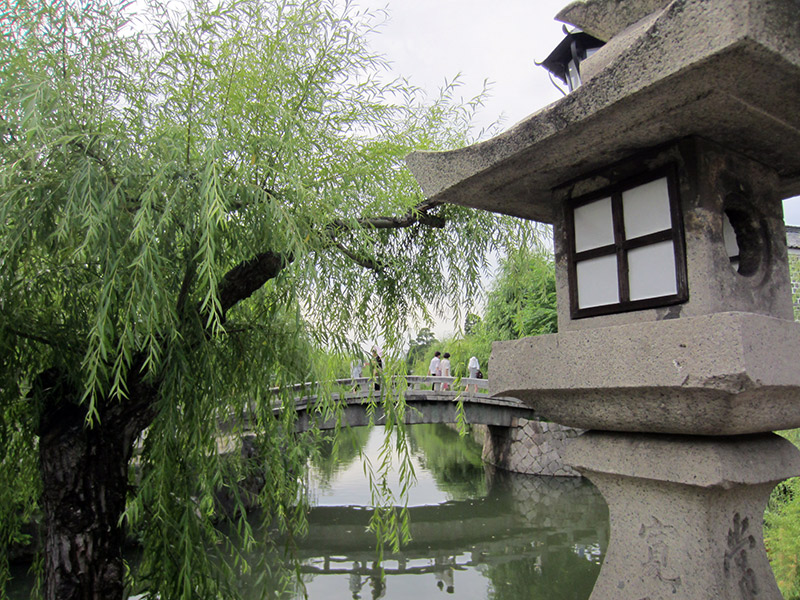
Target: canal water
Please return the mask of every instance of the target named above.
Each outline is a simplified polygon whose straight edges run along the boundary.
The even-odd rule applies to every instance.
[[[461,436],[446,425],[418,425],[410,428],[410,449],[417,483],[407,492],[412,540],[397,553],[387,550],[379,564],[374,534],[365,530],[370,517],[370,488],[358,448],[373,465],[378,462],[384,435],[383,428],[351,430],[353,439],[315,461],[309,473],[313,500],[307,537],[299,541],[300,570],[307,595],[312,600],[335,598],[418,600],[456,598],[467,600],[515,600],[525,598],[587,600],[599,572],[608,537],[608,512],[600,493],[585,479],[526,476],[484,468],[480,459],[481,447],[471,436]],[[396,475],[390,486],[400,487]]]
[[[481,464],[481,444],[444,425],[416,425],[408,428],[410,456],[417,482],[408,490],[407,502],[412,539],[397,552],[386,549],[380,562],[374,533],[368,531],[372,500],[365,459],[374,467],[389,456],[397,465],[398,455],[381,454],[385,435],[382,427],[351,429],[337,445],[328,444],[311,463],[308,475],[312,501],[307,535],[297,540],[293,552],[300,581],[293,590],[280,594],[271,589],[267,595],[289,600],[306,596],[311,600],[349,599],[426,600],[457,598],[461,600],[587,600],[600,570],[608,538],[608,512],[601,495],[586,479],[527,476],[494,470]],[[28,598],[31,582],[18,567],[8,598]],[[269,577],[240,582],[246,596],[270,586]],[[388,487],[399,492],[400,484],[396,469],[387,480]]]

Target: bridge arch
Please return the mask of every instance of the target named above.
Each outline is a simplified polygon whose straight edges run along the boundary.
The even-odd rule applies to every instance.
[[[374,380],[367,378],[336,380],[336,384],[343,392],[333,397],[342,404],[342,421],[351,427],[382,425],[386,419],[381,400],[387,386],[402,386],[405,400],[404,422],[408,425],[430,423],[457,423],[460,400],[466,422],[482,429],[484,435],[483,454],[484,461],[501,469],[530,474],[575,477],[580,475],[566,465],[562,458],[562,452],[571,439],[581,434],[580,430],[540,420],[532,409],[516,398],[491,396],[488,392],[490,380],[446,377],[407,376],[382,380],[383,390],[374,390]],[[307,392],[316,388],[314,382],[295,385],[292,390],[296,395],[294,408],[297,412],[296,431],[301,432],[315,427],[321,430],[331,430],[337,425],[334,419],[326,419],[315,408],[317,397]],[[276,408],[279,413],[284,408]]]
[[[335,395],[334,399],[341,404],[343,421],[350,427],[381,425],[386,418],[382,401],[387,386],[393,387],[393,392],[399,392],[398,387],[403,386],[405,403],[404,420],[406,424],[458,423],[457,409],[460,401],[467,422],[473,425],[484,425],[496,427],[514,427],[517,419],[534,419],[536,415],[532,409],[516,398],[496,398],[487,393],[488,381],[483,379],[408,376],[392,378],[382,382],[383,389],[375,391],[372,387],[373,381],[367,378],[337,380],[338,386],[356,390]],[[315,408],[317,396],[299,396],[294,404],[298,415],[295,427],[298,432],[306,431],[313,427],[323,430],[333,429],[336,425],[335,419],[325,419]],[[450,389],[442,389],[444,383]]]

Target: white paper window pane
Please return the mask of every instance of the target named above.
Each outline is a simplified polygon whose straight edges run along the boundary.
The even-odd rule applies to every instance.
[[[576,250],[578,252],[608,245],[614,243],[613,222],[612,217],[611,198],[605,198],[579,207],[574,210],[575,238]]]
[[[667,178],[662,178],[623,192],[622,197],[625,234],[626,239],[632,239],[667,229],[672,227]]]
[[[610,255],[582,261],[576,263],[576,268],[578,295],[578,308],[586,308],[619,303],[618,278],[618,272],[616,255]]]
[[[574,60],[569,60],[567,67],[567,74],[569,81],[569,88],[571,92],[578,88],[581,84],[580,76],[576,65]]]
[[[724,243],[728,257],[738,256],[740,252],[737,241],[735,231],[727,214],[723,213],[723,235]]]
[[[628,267],[630,300],[639,300],[677,294],[677,286],[674,247],[672,241],[666,241],[628,251]]]

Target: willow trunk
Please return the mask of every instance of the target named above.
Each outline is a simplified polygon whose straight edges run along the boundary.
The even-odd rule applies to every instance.
[[[144,427],[141,411],[132,411],[123,402],[115,402],[101,411],[99,419],[92,425],[88,424],[85,406],[75,402],[73,398],[53,402],[51,397],[48,409],[42,412],[39,433],[39,452],[44,520],[44,591],[46,600],[79,600],[122,599],[124,590],[123,552],[125,533],[121,520],[126,504],[129,465],[133,442]]]

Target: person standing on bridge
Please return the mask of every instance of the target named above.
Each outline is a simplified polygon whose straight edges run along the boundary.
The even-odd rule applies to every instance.
[[[469,361],[468,364],[469,378],[474,379],[478,377],[478,373],[480,369],[479,361],[476,356],[472,356]],[[477,393],[478,389],[477,383],[474,386],[474,392]],[[469,387],[467,386],[467,392]]]
[[[364,365],[362,356],[358,356],[351,361],[350,370],[351,379],[353,384],[353,391],[357,392],[359,388],[359,384],[358,379],[362,378],[363,365]]]
[[[451,367],[449,358],[450,354],[447,352],[445,352],[439,365],[440,373],[441,377],[451,377]],[[442,390],[446,390],[449,389],[449,384],[442,382]]]
[[[375,381],[374,386],[375,391],[380,391],[380,379],[382,375],[382,361],[378,352],[377,347],[373,347],[372,352],[371,364],[371,368],[372,376]]]
[[[429,367],[429,375],[433,377],[440,376],[441,372],[440,369],[441,356],[441,352],[436,351],[433,358],[431,359]],[[435,383],[432,385],[432,389],[435,390],[437,385]]]

